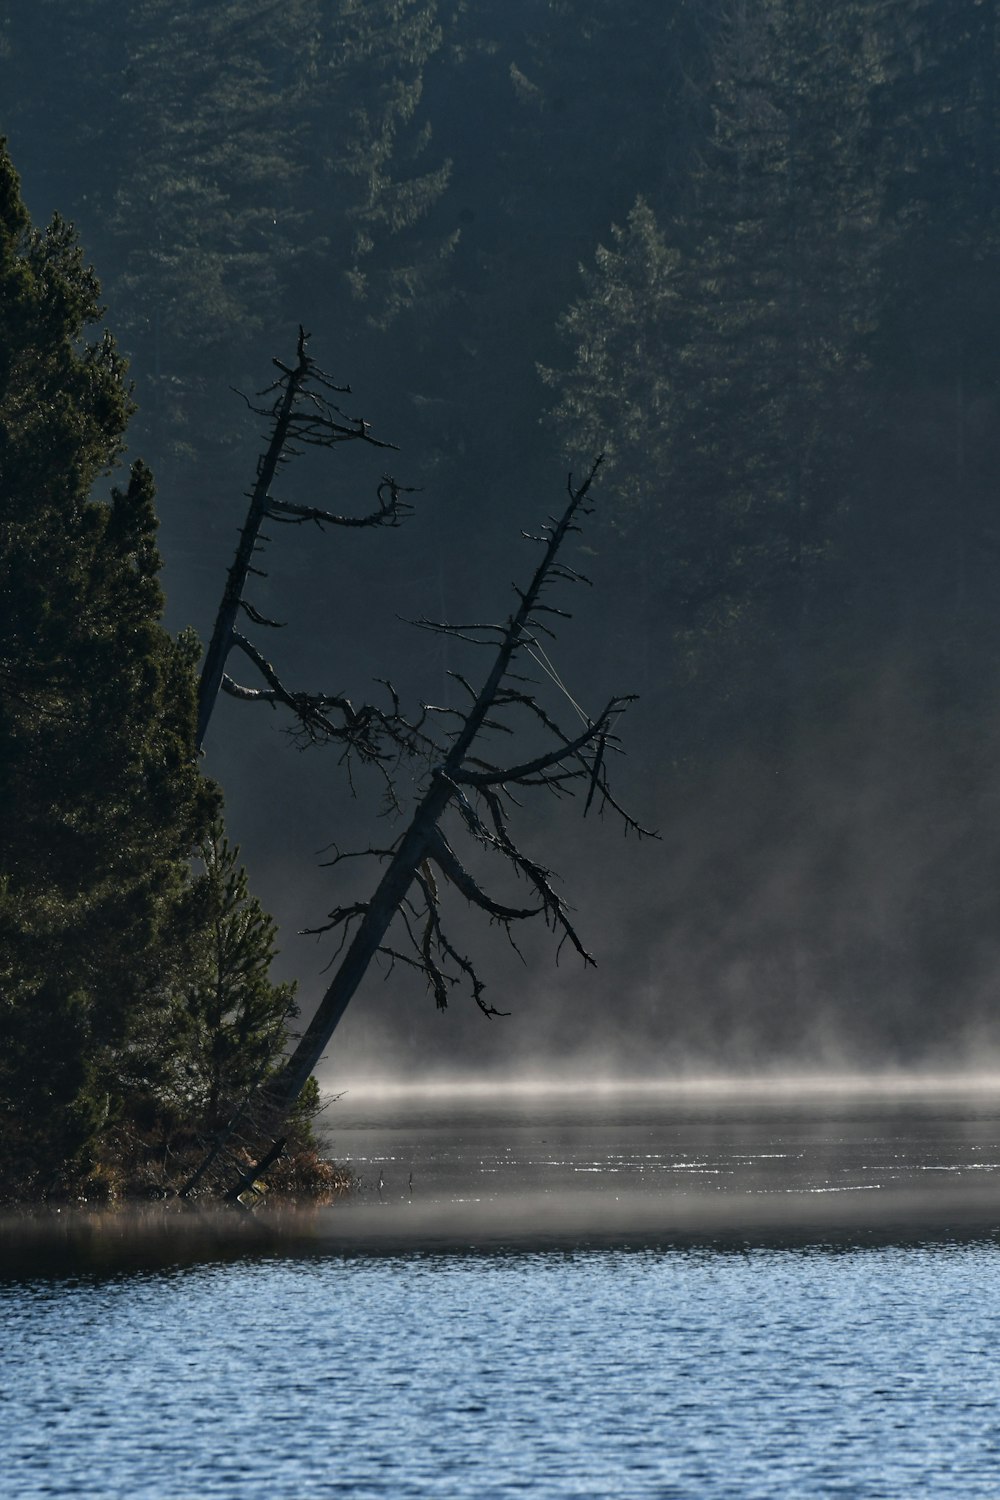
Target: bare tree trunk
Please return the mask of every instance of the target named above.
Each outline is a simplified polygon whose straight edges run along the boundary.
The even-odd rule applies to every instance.
[[[199,683],[197,719],[196,750],[201,750],[209,722],[221,689],[228,655],[234,643],[236,625],[248,577],[253,570],[252,559],[258,543],[260,529],[268,509],[270,488],[287,442],[296,400],[309,369],[304,334],[300,328],[296,366],[288,374],[269,443],[258,467],[257,477],[250,498],[250,505],[215,623]]]
[[[418,868],[427,857],[439,819],[456,789],[441,777],[436,777],[416,812],[401,843],[369,903],[367,911],[316,1012],[291,1056],[266,1089],[277,1117],[282,1117],[296,1102],[306,1082],[318,1066],[334,1032],[384,940],[388,930],[415,877]]]
[[[341,696],[289,691],[261,652],[235,628],[241,609],[253,624],[278,629],[281,623],[263,616],[244,596],[249,575],[267,576],[252,561],[265,538],[260,530],[265,520],[287,525],[313,524],[324,530],[329,527],[368,528],[397,526],[410,509],[405,497],[412,492],[385,474],[377,489],[377,508],[363,515],[341,515],[316,506],[291,503],[275,497],[270,491],[278,471],[306,447],[330,449],[342,443],[358,441],[383,450],[393,446],[373,438],[366,421],[345,416],[329,397],[350,393],[349,387],[335,386],[307,353],[308,336],[300,326],[294,367],[274,359],[280,377],[260,397],[272,396],[271,406],[261,406],[245,398],[252,412],[271,421],[268,445],[258,459],[256,478],[249,495],[249,507],[218,612],[199,683],[196,738],[196,749],[201,749],[219,694],[224,689],[241,700],[279,704],[291,711],[309,736],[345,740],[364,756],[375,748],[366,735],[371,710],[357,710]],[[263,679],[264,687],[245,687],[234,682],[226,673],[227,659],[235,645]],[[331,710],[341,717],[336,724],[328,717]]]

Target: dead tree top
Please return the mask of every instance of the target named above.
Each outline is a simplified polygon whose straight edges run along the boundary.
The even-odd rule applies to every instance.
[[[372,923],[385,925],[375,949],[392,965],[400,963],[421,973],[442,1009],[455,985],[465,985],[486,1015],[502,1014],[484,1000],[484,984],[470,959],[460,952],[444,928],[442,881],[503,929],[516,949],[515,924],[540,916],[559,937],[557,954],[567,942],[588,965],[593,963],[548,867],[523,851],[512,832],[511,819],[523,793],[539,789],[558,797],[581,795],[584,812],[613,813],[627,835],[656,837],[627,811],[611,789],[607,763],[622,750],[616,724],[634,695],[614,695],[591,717],[570,696],[551,663],[541,638],[553,639],[550,620],[570,615],[549,601],[554,585],[589,583],[583,574],[559,559],[561,551],[590,510],[587,500],[601,463],[599,458],[579,487],[569,477],[567,506],[530,539],[544,550],[527,588],[513,587],[517,606],[505,621],[449,623],[424,619],[413,622],[423,629],[492,650],[493,661],[480,689],[458,672],[451,673],[469,700],[463,708],[426,704],[410,719],[402,711],[396,693],[378,725],[386,747],[423,762],[426,770],[416,810],[402,835],[387,847],[335,854],[328,864],[368,856],[381,862],[387,870],[372,899],[337,907],[311,933],[337,933],[339,942],[332,965]],[[486,891],[455,850],[458,834],[502,860],[527,890],[527,901],[503,901]],[[567,728],[538,700],[533,673],[539,669],[556,680],[581,722]],[[515,745],[526,719],[549,745],[502,761],[487,744],[498,732]],[[451,815],[447,834],[442,824],[446,812]],[[391,880],[394,870],[401,878],[401,888]]]
[[[266,521],[295,526],[311,523],[323,532],[329,528],[396,528],[410,512],[412,489],[401,485],[389,474],[383,474],[376,488],[376,505],[353,516],[320,506],[296,503],[276,496],[271,489],[288,464],[309,448],[331,450],[345,443],[360,442],[376,449],[395,451],[393,445],[375,437],[367,420],[347,415],[333,398],[351,393],[349,386],[337,386],[307,352],[308,336],[300,325],[294,365],[274,359],[279,377],[253,399],[237,391],[251,411],[269,423],[251,489],[247,491],[248,509],[203,666],[199,688],[197,744],[201,748],[220,690],[241,699],[286,708],[303,733],[323,739],[338,739],[363,757],[379,757],[379,747],[368,729],[377,712],[356,709],[344,695],[289,689],[267,657],[236,626],[241,614],[254,626],[281,630],[284,624],[261,611],[245,596],[250,577],[268,577],[257,564],[270,540],[261,529]],[[238,649],[256,670],[256,685],[242,685],[225,670],[232,650]]]

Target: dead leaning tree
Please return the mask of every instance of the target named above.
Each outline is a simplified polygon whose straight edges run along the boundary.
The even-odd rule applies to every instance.
[[[262,614],[244,595],[250,576],[267,577],[253,561],[270,539],[262,530],[264,523],[357,528],[395,527],[411,509],[405,497],[414,492],[401,486],[389,475],[383,475],[377,489],[377,508],[363,516],[344,516],[319,507],[296,504],[275,497],[270,490],[278,474],[307,448],[330,449],[347,442],[361,442],[381,450],[394,447],[373,437],[365,420],[346,416],[330,397],[350,393],[350,386],[336,386],[307,353],[308,336],[300,325],[294,366],[273,359],[280,373],[276,381],[253,400],[243,397],[251,411],[271,423],[267,446],[259,458],[254,485],[248,493],[249,507],[206,654],[199,685],[197,715],[197,747],[200,751],[220,690],[240,699],[286,706],[304,733],[326,740],[340,740],[364,758],[377,758],[383,753],[379,741],[379,715],[375,709],[357,709],[342,695],[288,690],[265,655],[237,628],[241,613],[255,625],[279,630],[283,624]],[[264,686],[248,687],[237,683],[225,670],[232,650],[238,649],[254,667]]]
[[[425,768],[414,812],[402,834],[387,848],[361,851],[385,866],[371,898],[334,909],[322,925],[306,931],[340,933],[335,974],[313,1017],[285,1064],[263,1084],[253,1112],[258,1125],[275,1135],[317,1067],[343,1014],[376,957],[407,966],[422,976],[443,1009],[453,988],[465,984],[486,1016],[502,1014],[486,1003],[483,983],[472,961],[460,952],[443,925],[440,879],[503,928],[515,948],[514,925],[538,916],[589,965],[595,962],[576,931],[549,869],[518,847],[511,829],[511,811],[523,791],[541,790],[557,796],[583,794],[583,812],[611,810],[637,837],[652,836],[617,801],[608,782],[608,757],[621,750],[615,726],[632,695],[614,697],[592,718],[570,699],[582,727],[568,731],[540,700],[532,669],[542,669],[568,696],[546,654],[543,638],[554,638],[550,621],[571,616],[546,597],[552,584],[589,582],[559,555],[590,509],[587,500],[600,463],[599,458],[581,486],[569,481],[567,503],[560,517],[551,517],[538,535],[521,534],[543,547],[543,555],[526,590],[515,587],[518,605],[506,622],[461,624],[419,620],[419,627],[494,652],[491,668],[477,691],[461,673],[450,673],[470,700],[464,709],[424,705],[412,722],[406,719],[392,690],[390,711],[369,719],[363,754],[372,746],[382,762],[391,753],[421,759]],[[458,833],[504,862],[528,891],[528,904],[513,906],[488,894],[455,852]],[[518,718],[541,734],[548,748],[499,761],[490,742],[495,734],[515,735]],[[279,1134],[230,1188],[225,1197],[237,1201],[280,1154],[284,1143]],[[224,1132],[181,1192],[188,1194],[218,1157],[228,1133]],[[307,726],[311,739],[321,737],[315,721]],[[329,738],[343,741],[342,723]],[[359,856],[337,854],[331,863]]]
[[[273,359],[279,377],[253,399],[237,391],[251,411],[268,423],[245,518],[204,661],[198,691],[195,744],[200,752],[221,691],[244,701],[285,708],[291,713],[294,732],[307,741],[338,742],[346,756],[377,764],[400,754],[404,738],[375,706],[354,706],[344,694],[289,689],[268,659],[238,626],[244,616],[252,625],[280,629],[283,623],[267,617],[244,596],[251,577],[268,577],[258,564],[262,550],[272,540],[263,530],[264,523],[356,528],[396,527],[412,510],[407,498],[415,492],[384,473],[377,487],[377,508],[357,516],[337,514],[323,507],[294,503],[276,496],[271,488],[290,462],[308,449],[330,450],[344,443],[360,442],[378,449],[395,451],[394,445],[374,438],[367,420],[346,415],[333,397],[352,394],[349,386],[336,385],[307,352],[309,335],[299,326],[294,364]],[[253,1089],[181,1191],[183,1197],[193,1191],[241,1123],[253,1126]],[[232,651],[238,650],[256,670],[258,686],[240,685],[226,670]]]

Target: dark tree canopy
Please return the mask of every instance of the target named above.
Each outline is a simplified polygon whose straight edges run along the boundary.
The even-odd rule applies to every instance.
[[[219,794],[198,771],[194,749],[197,642],[171,638],[159,623],[162,608],[151,473],[140,463],[102,499],[101,486],[118,466],[132,403],[124,364],[109,333],[94,332],[101,315],[99,288],[69,225],[57,218],[44,233],[31,228],[10,158],[0,149],[0,787],[0,1115],[5,1143],[0,1176],[41,1192],[134,1110],[138,1099],[150,1110],[193,1106],[169,1077],[166,1041],[197,1022],[197,1046],[188,1066],[205,1072],[208,1116],[218,1107],[227,1067],[200,1033],[221,1034],[201,977],[215,971],[214,1006],[243,1016],[249,1058],[280,1055],[288,994],[278,993],[260,1017],[272,931],[257,917],[254,1005],[227,994],[224,960],[209,955],[245,894],[220,834],[212,831]],[[190,857],[206,849],[207,874],[192,884]]]

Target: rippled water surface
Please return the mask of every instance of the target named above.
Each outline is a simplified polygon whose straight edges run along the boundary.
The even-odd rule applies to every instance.
[[[166,1233],[157,1253],[123,1258],[100,1253],[100,1236],[67,1238],[52,1261],[10,1263],[0,1286],[0,1495],[116,1497],[500,1496],[990,1496],[1000,1493],[1000,1260],[983,1185],[994,1183],[995,1112],[942,1104],[881,1115],[878,1133],[864,1112],[729,1111],[681,1142],[677,1116],[618,1119],[583,1143],[563,1110],[524,1118],[507,1145],[526,1156],[527,1203],[567,1210],[561,1237],[554,1211],[535,1246],[514,1180],[506,1195],[469,1176],[475,1161],[503,1162],[510,1119],[495,1120],[463,1157],[442,1119],[410,1120],[408,1158],[387,1114],[343,1124],[366,1159],[364,1188],[345,1240],[335,1209],[312,1217],[299,1235],[183,1247]],[[584,1160],[602,1178],[609,1159],[645,1180],[618,1228],[601,1214],[608,1190],[568,1194],[564,1176]],[[700,1189],[681,1234],[668,1227],[680,1209],[672,1172],[686,1160],[729,1172],[728,1187]],[[854,1205],[830,1227],[795,1226],[800,1207],[823,1185]],[[894,1185],[910,1202],[903,1232],[862,1206]],[[785,1206],[746,1234],[715,1232],[757,1199]],[[949,1208],[943,1215],[937,1187],[911,1197],[936,1160]],[[485,1236],[462,1211],[477,1199],[493,1214]],[[365,1243],[369,1225],[392,1221],[394,1244]],[[400,1245],[408,1214],[423,1214],[424,1231]],[[648,1169],[637,1162],[637,1133],[661,1165]],[[977,1185],[972,1219],[954,1177]],[[711,1228],[699,1215],[706,1193],[716,1206]],[[443,1161],[432,1146],[436,1130],[449,1142]],[[874,1155],[879,1186],[863,1182]]]

